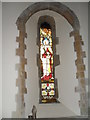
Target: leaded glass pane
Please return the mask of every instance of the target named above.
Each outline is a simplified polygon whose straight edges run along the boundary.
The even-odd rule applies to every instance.
[[[45,102],[46,99],[54,99],[55,93],[54,79],[53,66],[53,55],[52,40],[52,32],[50,28],[40,28],[40,53],[41,69],[41,95],[43,99],[42,98],[42,102]]]

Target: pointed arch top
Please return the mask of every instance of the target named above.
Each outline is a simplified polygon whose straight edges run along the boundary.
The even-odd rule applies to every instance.
[[[75,31],[79,31],[80,30],[80,26],[79,21],[77,17],[73,11],[71,9],[59,2],[38,2],[36,3],[35,3],[31,5],[22,12],[18,18],[16,22],[18,28],[19,30],[22,23],[22,25],[26,24],[26,23],[31,16],[35,13],[42,10],[51,10],[56,12],[63,16],[71,25],[72,27]]]

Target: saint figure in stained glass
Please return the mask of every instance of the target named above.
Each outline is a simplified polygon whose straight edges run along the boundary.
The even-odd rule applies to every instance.
[[[53,66],[53,53],[52,38],[52,32],[50,26],[45,23],[43,27],[40,28],[40,53],[41,69],[41,90],[42,102],[48,102],[48,100],[54,99],[55,95],[55,88],[54,81]]]
[[[42,71],[41,80],[44,80],[49,81],[50,79],[54,79],[53,76],[53,55],[52,44],[51,29],[46,29],[48,28],[41,29],[40,27],[40,46],[41,44],[40,49],[40,55],[41,61]]]

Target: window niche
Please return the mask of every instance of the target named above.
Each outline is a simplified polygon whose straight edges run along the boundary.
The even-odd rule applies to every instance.
[[[82,50],[82,45],[84,45],[82,38],[82,37],[80,34],[80,24],[78,18],[74,12],[69,8],[63,4],[59,2],[45,2],[43,5],[43,2],[37,2],[31,5],[22,12],[18,18],[16,22],[17,28],[19,31],[19,36],[16,37],[16,42],[20,43],[19,44],[19,48],[16,49],[16,56],[17,54],[20,58],[20,63],[15,65],[18,71],[18,77],[16,80],[16,85],[18,88],[18,92],[16,95],[16,105],[17,103],[16,111],[13,111],[13,114],[18,115],[16,116],[22,117],[25,113],[25,106],[24,95],[28,92],[26,87],[25,82],[27,78],[27,72],[25,72],[25,66],[27,63],[27,58],[25,58],[24,54],[26,47],[25,43],[24,42],[25,38],[27,38],[26,27],[26,23],[30,17],[36,13],[37,12],[45,10],[51,10],[55,12],[64,17],[71,26],[73,30],[70,33],[70,37],[74,37],[74,49],[76,53],[77,59],[76,57],[75,64],[77,69],[76,73],[76,77],[78,80],[79,88],[78,86],[75,90],[76,93],[77,91],[80,95],[79,105],[80,109],[81,115],[86,115],[88,114],[88,110],[87,108],[88,104],[87,104],[88,99],[86,96],[86,94],[89,94],[86,91],[85,77],[84,72],[85,71],[84,60],[82,60],[86,57],[85,53],[86,52]],[[49,23],[52,28],[53,47],[53,51],[54,55],[53,57],[54,61],[54,72],[55,70],[55,66],[59,65],[59,56],[55,54],[55,46],[58,42],[58,40],[55,36],[55,23],[53,19],[49,16],[40,17],[38,22],[37,37],[37,45],[40,46],[39,36],[39,32],[40,24],[46,21],[48,23]],[[39,55],[38,53],[37,57],[38,73],[40,73],[40,62]],[[55,98],[57,101],[58,96],[57,87],[56,88],[55,94]],[[56,87],[57,85],[57,81],[55,77],[55,81]],[[38,74],[39,76],[39,82],[40,80],[40,74]],[[40,95],[40,103],[41,101],[41,93]]]
[[[55,67],[60,64],[59,57],[59,55],[56,55],[56,44],[58,44],[58,39],[56,38],[56,34],[55,23],[54,18],[50,16],[41,16],[38,21],[37,34],[37,44],[39,48],[39,52],[37,59],[38,70],[39,82],[40,94],[39,99],[39,103],[59,103],[58,98],[58,92],[57,79],[55,77]]]

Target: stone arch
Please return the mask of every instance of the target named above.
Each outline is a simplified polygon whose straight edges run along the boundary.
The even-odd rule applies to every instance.
[[[39,2],[35,3],[31,5],[21,13],[21,14],[18,18],[16,22],[16,23],[19,28],[20,23],[23,24],[25,24],[32,15],[37,12],[43,10],[50,10],[54,11],[58,13],[64,17],[66,18],[64,19],[68,19],[66,20],[70,23],[74,30],[75,30],[79,31],[80,27],[79,21],[77,17],[72,10],[68,8],[68,7],[64,5],[59,2],[45,2],[43,5],[43,2]]]
[[[77,17],[73,11],[64,5],[58,2],[45,2],[43,5],[43,2],[38,2],[31,5],[23,11],[19,17],[18,18],[16,22],[17,27],[19,31],[19,35],[20,36],[16,37],[16,42],[20,43],[19,44],[19,48],[16,49],[16,56],[17,54],[20,58],[20,63],[16,65],[16,67],[18,71],[18,77],[16,81],[16,86],[18,86],[19,90],[17,95],[16,96],[17,107],[16,111],[19,117],[23,116],[25,111],[24,94],[27,93],[27,90],[25,86],[25,80],[27,77],[27,73],[25,71],[25,64],[27,64],[27,59],[25,57],[25,52],[26,46],[24,42],[24,40],[27,36],[26,32],[25,25],[29,18],[35,13],[42,10],[51,10],[56,12],[64,17],[69,23],[72,26],[73,30],[72,32],[71,30],[70,37],[73,36],[74,36],[74,49],[76,53],[77,57],[77,60],[76,58],[75,62],[77,69],[76,78],[77,78],[79,83],[79,87],[77,87],[76,86],[75,91],[80,93],[80,101],[79,101],[81,113],[82,115],[86,115],[87,113],[87,105],[86,92],[85,81],[85,77],[84,73],[85,67],[83,60],[83,59],[85,56],[85,52],[82,51],[82,45],[84,44],[82,40],[82,38],[79,32],[80,32],[80,26],[79,21]]]

